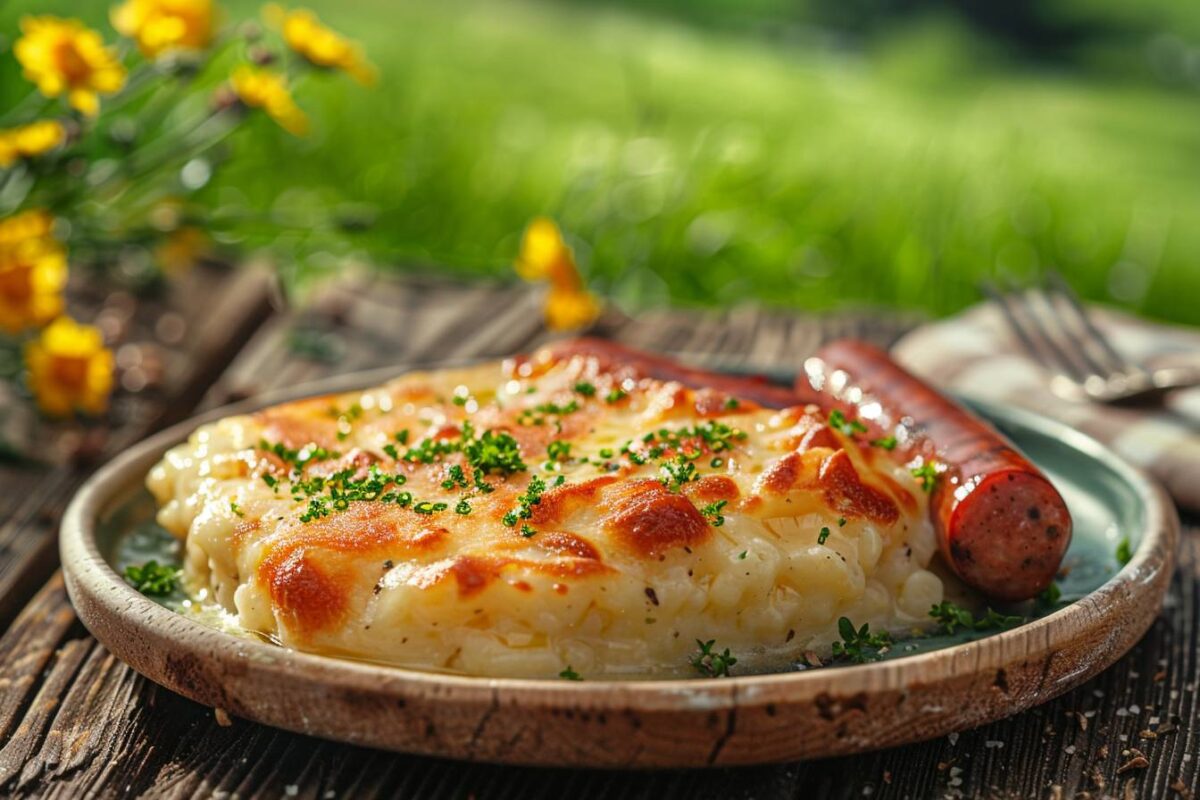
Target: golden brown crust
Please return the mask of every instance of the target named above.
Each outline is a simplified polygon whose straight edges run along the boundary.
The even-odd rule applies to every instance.
[[[829,455],[822,461],[818,474],[818,481],[823,490],[826,501],[830,508],[848,517],[865,517],[881,524],[890,525],[897,521],[900,513],[895,503],[887,494],[862,481],[846,450],[840,450]]]
[[[699,546],[710,534],[710,526],[691,501],[682,495],[671,493],[658,480],[642,479],[614,485],[604,495],[601,507],[604,513],[604,528],[639,557],[652,558],[662,555],[672,548]]]
[[[527,540],[516,526],[502,525],[528,480],[517,476],[492,479],[493,493],[472,499],[472,526],[486,525],[510,547],[534,547],[554,557],[546,560],[527,560],[498,553],[455,556],[448,547],[455,537],[447,527],[411,509],[379,503],[354,503],[345,511],[301,524],[286,522],[268,539],[258,573],[292,626],[305,633],[339,626],[354,590],[352,581],[338,582],[328,566],[346,557],[398,561],[423,555],[444,557],[412,578],[425,587],[452,577],[461,597],[471,597],[501,579],[505,568],[518,564],[525,570],[554,577],[579,578],[601,574],[607,565],[587,532],[566,530],[572,517],[587,508],[599,509],[598,525],[626,553],[640,559],[657,559],[674,549],[699,547],[714,531],[696,505],[743,498],[737,482],[727,474],[706,474],[672,492],[658,478],[632,477],[632,464],[624,463],[614,472],[547,490],[522,522],[540,531]],[[796,407],[782,412],[798,432],[787,443],[795,447],[764,468],[756,489],[773,495],[809,490],[819,493],[830,510],[845,517],[862,517],[890,526],[900,513],[890,494],[863,481],[845,449],[846,442],[812,414]],[[469,472],[470,465],[460,452],[452,452],[430,464],[413,463],[352,448],[340,454],[339,425],[345,425],[339,397],[323,397],[270,408],[255,417],[269,440],[293,450],[319,445],[330,451],[330,457],[313,461],[302,470],[306,477],[328,477],[346,469],[361,479],[371,466],[407,477],[406,487],[434,487],[446,480],[452,466]],[[732,408],[727,392],[647,380],[633,365],[588,363],[587,376],[602,386],[634,385],[622,400],[639,395],[657,411],[656,424],[682,417],[715,420],[758,410],[751,400]],[[490,422],[489,430],[514,436],[525,459],[533,463],[551,442],[583,439],[618,403],[581,403],[574,397],[550,402],[561,407],[572,400],[581,407],[569,414],[555,416],[555,424],[521,424],[523,411],[490,409],[478,416]],[[697,434],[683,434],[664,442],[631,438],[628,448],[638,455],[670,459],[684,454],[703,464],[717,453],[712,442]],[[431,401],[461,418],[429,426],[422,439],[445,443],[460,440],[467,415],[426,388],[407,386],[396,397]],[[267,450],[255,469],[284,482],[292,473],[293,464]],[[542,357],[528,377],[545,376],[559,362]],[[914,502],[893,480],[887,478],[886,489]],[[375,428],[388,429],[386,417],[370,421]],[[740,507],[754,513],[754,497]]]
[[[579,664],[636,658],[643,648],[671,653],[703,636],[734,635],[782,641],[790,628],[813,632],[836,621],[835,607],[855,613],[886,614],[878,599],[889,592],[898,597],[905,577],[925,564],[933,547],[892,562],[878,579],[889,588],[864,591],[882,551],[900,545],[899,523],[924,514],[923,497],[906,471],[872,453],[865,442],[832,429],[818,408],[798,405],[773,411],[758,402],[792,397],[755,381],[725,378],[715,386],[694,385],[703,373],[667,366],[661,359],[627,360],[603,349],[562,346],[499,365],[408,375],[377,389],[286,404],[202,430],[176,459],[169,455],[150,484],[165,506],[159,519],[189,540],[189,574],[250,626],[295,647],[489,673],[493,658],[554,650]],[[480,455],[484,440],[505,443],[489,457]],[[824,528],[837,528],[836,537],[817,540]]]

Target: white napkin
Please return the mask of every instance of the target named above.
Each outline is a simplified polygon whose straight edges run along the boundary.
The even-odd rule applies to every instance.
[[[1171,392],[1162,404],[1135,408],[1066,401],[1049,390],[1050,372],[1029,357],[1009,330],[1000,311],[991,303],[978,305],[957,316],[918,328],[901,339],[892,350],[897,361],[935,385],[969,396],[1021,406],[1059,420],[1106,443],[1131,462],[1156,476],[1182,508],[1200,512],[1200,388]],[[1110,309],[1095,307],[1089,310],[1098,328],[1108,336],[1115,349],[1129,360],[1152,367],[1200,360],[1200,330],[1148,322]]]

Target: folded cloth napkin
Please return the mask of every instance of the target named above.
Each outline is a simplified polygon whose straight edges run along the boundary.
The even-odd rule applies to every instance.
[[[1105,443],[1130,461],[1157,477],[1182,508],[1200,512],[1200,389],[1175,390],[1160,404],[1134,408],[1064,400],[1049,389],[1051,373],[1029,356],[1007,326],[999,309],[990,303],[973,307],[958,316],[918,328],[901,339],[893,349],[893,357],[916,374],[942,388],[968,396],[1020,406],[1054,418]],[[1114,310],[1098,307],[1089,310],[1095,323],[1126,359],[1151,367],[1200,361],[1200,330],[1151,323]]]

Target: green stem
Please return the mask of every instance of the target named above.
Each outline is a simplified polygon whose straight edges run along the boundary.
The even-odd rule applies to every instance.
[[[121,177],[134,180],[169,163],[188,160],[199,152],[217,144],[237,128],[238,120],[235,112],[230,109],[219,109],[210,112],[197,124],[185,133],[179,129],[169,134],[165,134],[158,140],[165,143],[159,148],[160,152],[142,150],[129,160],[129,170],[124,173],[116,173]],[[171,141],[178,132],[184,134],[176,141]]]
[[[57,98],[44,97],[38,90],[34,89],[27,94],[12,108],[0,117],[0,127],[11,127],[29,122],[43,115],[48,107],[57,102]]]
[[[140,92],[150,84],[150,80],[160,74],[152,63],[146,62],[141,64],[131,72],[122,89],[101,106],[103,114],[113,114],[140,97]]]

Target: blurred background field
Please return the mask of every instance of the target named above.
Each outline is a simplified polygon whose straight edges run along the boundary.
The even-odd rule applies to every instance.
[[[201,188],[220,243],[248,252],[267,245],[300,280],[357,265],[509,278],[522,230],[533,216],[548,214],[566,230],[592,287],[630,309],[660,304],[729,305],[749,300],[806,310],[867,303],[946,314],[975,300],[979,279],[1058,269],[1086,296],[1173,321],[1200,321],[1200,6],[1162,0],[1134,4],[1108,0],[990,3],[979,0],[759,0],[545,1],[521,0],[309,0],[325,22],[363,43],[382,75],[374,89],[319,76],[305,86],[301,103],[315,122],[309,137],[296,139],[261,117],[227,143],[239,155]],[[22,13],[33,11],[80,16],[108,32],[105,3],[74,0],[9,0],[0,9],[7,51]],[[0,66],[0,97],[7,109],[28,90],[10,57]],[[230,18],[254,15],[259,4],[225,0]]]

